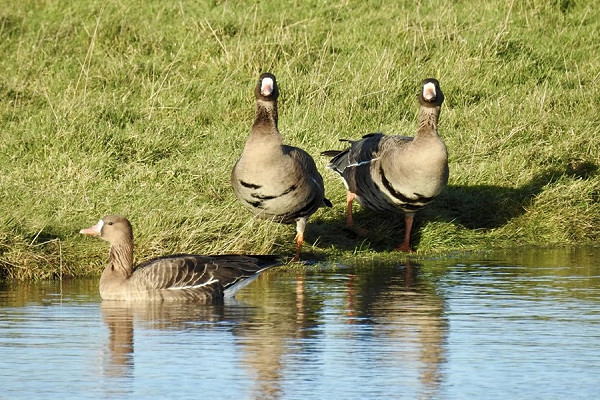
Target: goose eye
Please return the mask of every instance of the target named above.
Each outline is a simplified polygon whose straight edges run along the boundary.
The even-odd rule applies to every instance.
[[[113,225],[113,222],[108,222],[108,225]]]

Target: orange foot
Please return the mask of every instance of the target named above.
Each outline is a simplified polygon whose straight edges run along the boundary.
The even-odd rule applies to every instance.
[[[410,235],[413,223],[414,214],[408,212],[405,216],[405,232],[404,239],[401,245],[400,245],[394,250],[408,253],[414,253],[410,246]]]
[[[298,262],[300,259],[300,251],[304,240],[304,236],[303,232],[298,232],[296,235],[295,239],[296,243],[296,253],[293,259],[292,258],[292,262]]]
[[[401,245],[397,246],[394,250],[394,251],[398,251],[408,253],[413,253],[416,251],[412,250],[412,249],[409,244],[403,243]]]

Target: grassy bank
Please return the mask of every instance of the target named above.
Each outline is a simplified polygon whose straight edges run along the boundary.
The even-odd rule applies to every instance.
[[[417,216],[412,243],[422,257],[457,250],[515,246],[596,243],[600,237],[600,145],[598,104],[600,100],[600,54],[597,50],[600,5],[576,0],[386,2],[308,1],[251,2],[237,1],[124,2],[87,0],[74,2],[28,1],[2,3],[0,19],[0,278],[41,278],[99,273],[106,257],[106,244],[76,234],[106,213],[121,213],[131,218],[136,234],[137,253],[140,258],[175,252],[254,252],[292,254],[294,228],[255,220],[236,201],[229,185],[229,173],[245,142],[254,114],[253,84],[261,71],[275,72],[281,88],[279,126],[288,143],[302,147],[315,156],[334,208],[317,212],[309,222],[304,252],[306,258],[341,260],[363,259],[389,260],[398,256],[387,251],[400,241],[403,222],[357,208],[356,221],[373,228],[368,238],[354,238],[342,229],[346,193],[318,152],[340,147],[338,140],[376,131],[412,135],[416,129],[416,91],[421,78],[438,77],[446,97],[439,126],[450,153],[450,187],[432,206]]]

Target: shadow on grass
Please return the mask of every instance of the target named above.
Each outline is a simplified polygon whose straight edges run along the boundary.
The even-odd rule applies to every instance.
[[[429,206],[417,213],[413,227],[411,241],[413,248],[418,248],[423,224],[429,221],[442,221],[473,230],[483,230],[499,228],[515,218],[524,214],[529,204],[543,191],[544,187],[555,182],[560,178],[565,176],[586,179],[596,174],[599,166],[589,162],[569,161],[563,170],[551,169],[533,178],[529,183],[517,188],[513,188],[491,185],[449,185],[441,195]],[[334,221],[319,220],[310,229],[313,235],[320,236],[320,247],[332,246],[345,250],[351,250],[362,247],[378,251],[388,251],[394,248],[401,242],[404,229],[404,219],[402,213],[393,214],[375,213],[360,207],[355,206],[353,215],[357,224],[370,230],[364,238],[344,228],[344,220]]]
[[[549,170],[533,178],[529,183],[517,188],[510,188],[492,185],[458,186],[450,185],[422,215],[430,219],[436,219],[459,224],[468,229],[491,229],[500,227],[506,224],[512,219],[522,215],[538,194],[542,192],[544,187],[553,183],[565,176],[570,176],[582,179],[587,179],[595,174],[599,168],[593,163],[579,163],[569,162],[564,170],[555,169]]]
[[[524,214],[527,207],[546,185],[550,184],[556,180],[556,175],[551,173],[537,177],[527,184],[518,188],[510,188],[492,185],[458,186],[449,185],[429,209],[423,212],[422,216],[432,217],[436,219],[459,224],[468,229],[491,229],[501,227],[514,218]]]

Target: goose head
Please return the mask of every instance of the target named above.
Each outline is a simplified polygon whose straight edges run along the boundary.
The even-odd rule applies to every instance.
[[[80,234],[98,237],[108,242],[113,245],[133,242],[133,231],[130,222],[124,217],[116,215],[108,215],[99,220],[98,223],[89,228],[81,229]]]
[[[444,96],[437,80],[433,78],[429,78],[422,81],[421,90],[418,95],[419,103],[423,106],[433,107],[437,107],[441,106],[444,100]]]
[[[257,99],[268,101],[273,101],[277,99],[278,95],[278,89],[276,79],[274,75],[270,73],[262,73],[259,78],[258,83],[255,90],[255,95]]]

